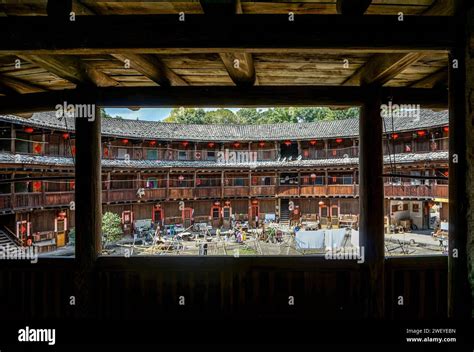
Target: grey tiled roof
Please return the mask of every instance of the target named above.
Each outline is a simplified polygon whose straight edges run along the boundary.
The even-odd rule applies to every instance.
[[[213,124],[205,125],[168,123],[152,121],[144,121],[110,118],[103,118],[102,123],[102,132],[103,136],[164,140],[215,141],[234,141],[283,140],[288,139],[295,140],[316,139],[340,137],[351,137],[358,136],[359,130],[358,119],[351,119],[331,121],[321,121],[309,123],[286,123],[254,125]],[[393,118],[393,128],[391,118],[385,118],[386,132],[399,131],[399,132],[418,129],[443,126],[448,124],[448,111],[435,112],[430,110],[422,110],[418,122],[410,117]],[[53,112],[36,113],[29,119],[19,117],[11,115],[0,115],[0,120],[25,125],[62,130],[66,130],[66,123],[69,130],[74,129],[74,120],[70,118],[59,120]]]
[[[288,162],[274,161],[270,161],[251,163],[220,163],[212,161],[170,161],[148,160],[131,160],[127,162],[124,160],[116,160],[102,159],[102,165],[105,168],[128,168],[151,169],[193,168],[212,169],[212,168],[221,169],[225,168],[244,169],[300,167],[315,167],[338,166],[358,166],[359,158],[338,158],[336,159],[306,160],[295,160]],[[16,157],[10,153],[0,153],[0,163],[16,163],[20,165],[72,166],[74,161],[70,158],[46,156],[20,155]],[[441,151],[439,152],[397,154],[391,156],[392,160],[396,164],[400,164],[417,162],[444,161],[448,161],[448,152]],[[384,156],[384,164],[390,164],[389,156]]]

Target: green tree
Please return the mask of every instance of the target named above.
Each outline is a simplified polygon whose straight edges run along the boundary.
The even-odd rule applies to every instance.
[[[103,213],[102,222],[102,239],[104,249],[109,242],[115,242],[120,239],[123,234],[123,231],[121,225],[121,220],[120,216],[114,213],[110,212]]]
[[[213,110],[205,112],[204,123],[209,124],[215,123],[216,124],[239,124],[243,122],[239,120],[239,116],[235,114],[231,110],[227,109],[216,109],[218,110]]]
[[[242,108],[238,110],[237,110],[235,114],[236,114],[241,122],[241,123],[248,124],[255,124],[259,123],[262,114],[261,110],[258,110],[254,108]]]
[[[196,109],[192,108],[187,108],[182,107],[178,108],[174,108],[166,119],[162,120],[165,122],[181,123],[190,124],[205,124],[205,119],[206,111],[201,108]]]

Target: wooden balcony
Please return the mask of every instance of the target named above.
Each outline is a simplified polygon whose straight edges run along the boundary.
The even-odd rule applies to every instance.
[[[273,185],[267,185],[263,186],[252,186],[250,195],[253,196],[274,196],[275,194],[275,186]]]
[[[248,197],[249,195],[249,187],[247,186],[238,186],[234,187],[225,187],[224,190],[224,197]]]
[[[220,186],[216,186],[214,187],[198,187],[194,189],[194,196],[198,198],[220,198],[221,196],[221,188]]]
[[[300,194],[304,196],[311,195],[323,196],[327,194],[326,186],[324,185],[304,185],[300,187]]]
[[[106,201],[103,197],[102,201],[105,202],[112,202],[129,201],[133,201],[138,200],[137,193],[136,195],[137,190],[135,189],[127,189],[119,190],[113,189],[115,190],[104,191],[103,194],[106,193]]]
[[[278,196],[298,196],[299,194],[299,192],[298,185],[281,185],[279,186],[278,187]]]
[[[384,186],[385,190],[385,197],[410,197],[417,198],[415,197],[436,198],[448,198],[448,185],[386,185]]]
[[[12,205],[11,202],[11,195],[9,194],[0,194],[0,210],[10,209]]]
[[[30,192],[28,193],[16,193],[14,199],[14,204],[15,208],[36,208],[41,206],[44,204],[43,200],[42,193],[38,192]]]
[[[145,189],[145,194],[142,199],[145,200],[158,200],[165,199],[166,197],[166,188],[148,188],[150,189]]]
[[[193,189],[194,188],[170,188],[168,198],[175,199],[187,199],[194,198]]]
[[[332,196],[340,196],[351,195],[355,195],[354,186],[354,185],[350,184],[352,185],[328,185],[327,188],[327,195]]]
[[[69,205],[71,201],[74,201],[74,193],[75,192],[72,191],[68,192],[49,192],[45,193],[44,204],[44,205],[49,206]]]

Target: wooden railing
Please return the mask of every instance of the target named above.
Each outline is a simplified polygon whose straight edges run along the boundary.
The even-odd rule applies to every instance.
[[[44,205],[48,206],[51,205],[69,205],[72,200],[73,202],[74,198],[74,192],[70,191],[72,192],[49,192],[45,193]]]
[[[275,195],[275,186],[273,185],[267,185],[263,186],[252,186],[251,189],[251,196],[271,196]]]
[[[198,187],[194,189],[194,196],[198,198],[220,198],[221,196],[221,188],[220,186],[216,186],[214,187]]]
[[[237,186],[233,187],[225,187],[224,190],[224,197],[244,197],[249,196],[249,187],[247,186]]]
[[[136,189],[102,190],[102,203],[141,200],[145,201],[173,199],[187,199],[196,198],[200,199],[219,198],[275,196],[358,196],[359,185],[353,184],[351,185],[288,185],[244,186],[227,186],[222,189],[220,186],[212,187],[180,188],[169,188],[168,195],[166,188],[146,188],[143,196],[139,199]],[[41,193],[37,192],[9,194],[0,194],[0,210],[12,209],[12,203],[14,209],[35,208],[46,206],[68,206],[75,196],[74,191],[66,192],[51,192]],[[449,195],[447,184],[421,185],[398,185],[384,184],[385,197],[440,198],[447,199]]]
[[[0,194],[0,210],[9,209],[12,207],[11,200],[11,195],[9,194]]]

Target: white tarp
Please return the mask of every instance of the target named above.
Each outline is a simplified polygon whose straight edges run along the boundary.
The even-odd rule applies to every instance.
[[[300,231],[296,232],[295,240],[296,242],[296,247],[300,249],[319,249],[324,248],[325,230],[319,230],[317,231]]]
[[[326,231],[325,238],[325,243],[326,249],[341,248],[346,233],[346,229],[344,228],[342,229],[338,229],[324,230]]]

